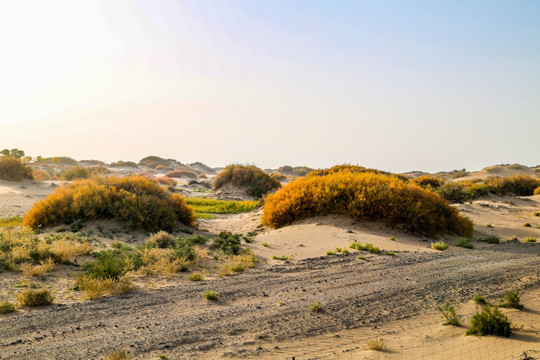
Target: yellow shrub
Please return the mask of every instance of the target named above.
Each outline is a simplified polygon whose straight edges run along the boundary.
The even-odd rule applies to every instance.
[[[540,186],[536,188],[533,193],[535,195],[540,195]]]
[[[53,260],[50,258],[46,261],[40,261],[40,264],[38,265],[33,266],[32,264],[28,263],[24,263],[20,264],[20,271],[22,271],[25,276],[38,276],[50,271],[54,270],[55,265]]]
[[[0,156],[0,179],[8,180],[13,181],[19,181],[23,179],[33,179],[33,171],[27,164],[23,163],[21,159],[9,155],[7,156]]]
[[[529,176],[521,175],[515,175],[515,176],[503,178],[497,177],[493,178],[489,178],[486,183],[491,189],[491,191],[496,193],[500,195],[513,194],[521,196],[528,196],[533,195],[536,188],[540,186],[540,180]]]
[[[359,220],[382,220],[392,224],[401,224],[408,230],[430,234],[453,232],[469,238],[472,234],[472,222],[467,218],[460,215],[458,211],[437,195],[416,185],[404,182],[393,176],[369,173],[338,172],[323,176],[311,176],[293,181],[274,194],[266,196],[262,221],[264,225],[275,227],[283,226],[297,220],[319,215],[336,214],[343,214]]]
[[[53,226],[63,223],[70,223],[76,220],[84,220],[116,218],[128,221],[132,227],[141,227],[149,231],[155,231],[162,230],[173,231],[178,220],[187,225],[192,225],[194,221],[193,210],[185,204],[184,198],[177,194],[171,194],[152,180],[141,176],[130,176],[122,178],[115,176],[110,177],[78,180],[57,188],[54,193],[43,200],[36,203],[23,219],[23,224],[33,228]]]
[[[101,297],[107,295],[115,296],[130,292],[133,288],[133,284],[129,278],[123,277],[117,281],[110,279],[102,279],[96,278],[92,279],[88,278],[79,278],[77,281],[78,286],[83,290],[83,300],[93,300]]]
[[[282,186],[280,182],[272,178],[258,167],[254,166],[247,166],[236,164],[228,166],[215,177],[214,184],[214,189],[216,190],[228,184],[246,189],[248,194],[255,197],[261,197],[265,194]]]
[[[93,247],[87,242],[81,244],[76,242],[72,240],[62,240],[62,239],[54,242],[50,247],[50,252],[57,256],[61,263],[71,262],[76,256],[89,254],[93,251]]]

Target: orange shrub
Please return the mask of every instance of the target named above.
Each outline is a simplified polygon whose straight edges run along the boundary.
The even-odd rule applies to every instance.
[[[33,170],[27,165],[20,160],[22,159],[9,155],[4,156],[0,156],[0,179],[8,180],[13,181],[20,181],[23,179],[33,179]]]
[[[227,166],[227,167],[217,175],[214,181],[214,189],[216,190],[227,184],[231,184],[234,186],[246,188],[248,194],[255,197],[261,197],[265,194],[282,186],[280,182],[272,178],[261,169],[253,165],[249,166],[235,164]]]
[[[449,233],[455,233],[469,238],[472,234],[473,228],[472,220],[460,215],[457,210],[437,195],[414,184],[410,184],[391,176],[368,173],[339,172],[323,176],[313,176],[299,179],[290,183],[274,194],[266,196],[262,221],[264,225],[275,227],[283,226],[297,220],[319,215],[336,214],[343,214],[359,220],[382,220],[392,224],[401,224],[409,230],[426,234]]]
[[[177,178],[186,177],[194,179],[198,177],[197,176],[195,172],[188,170],[182,169],[184,170],[177,170],[170,172],[167,174],[165,175],[168,176],[170,178]]]
[[[387,172],[375,169],[367,168],[361,166],[347,164],[337,165],[331,168],[327,169],[321,169],[315,170],[305,175],[309,177],[316,176],[323,176],[336,173],[372,173],[377,174],[392,175],[398,178],[403,181],[408,181],[407,177],[399,174],[394,174]]]
[[[141,227],[149,231],[174,231],[177,220],[189,226],[194,223],[193,209],[186,204],[184,198],[176,194],[172,194],[160,186],[156,181],[140,176],[129,176],[123,178],[112,176],[103,178],[95,178],[84,180],[78,180],[57,188],[54,193],[43,200],[35,203],[33,207],[23,218],[23,224],[35,228],[52,226],[64,223],[71,223],[76,220],[108,219],[115,218],[128,221],[130,225],[135,228]]]
[[[538,187],[534,190],[533,196],[534,195],[540,195],[540,186]]]
[[[35,180],[42,181],[46,181],[51,180],[51,176],[48,172],[38,169],[34,169],[33,172],[33,177]]]

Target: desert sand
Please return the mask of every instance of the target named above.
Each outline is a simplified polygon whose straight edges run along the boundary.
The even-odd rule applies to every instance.
[[[143,288],[122,296],[82,302],[58,293],[55,305],[0,316],[0,359],[99,359],[114,350],[126,350],[137,359],[157,359],[162,355],[170,359],[210,359],[227,358],[270,359],[440,359],[523,359],[523,352],[540,358],[540,245],[522,242],[528,236],[540,238],[540,217],[532,217],[531,212],[540,210],[540,196],[520,197],[498,197],[494,196],[455,206],[476,223],[474,240],[495,234],[501,238],[502,244],[490,244],[474,241],[474,251],[453,246],[445,253],[431,249],[429,243],[440,239],[454,245],[456,237],[425,238],[388,227],[383,223],[356,222],[340,215],[306,219],[274,231],[260,226],[260,210],[245,214],[225,215],[213,220],[201,220],[199,227],[213,234],[223,230],[243,233],[257,231],[256,243],[247,244],[261,260],[256,268],[231,277],[207,279],[201,282],[188,282],[184,273],[167,280],[156,279],[156,286]],[[516,326],[515,334],[510,338],[464,336],[465,328],[444,326],[436,307],[447,302],[459,305],[467,327],[475,307],[470,299],[479,293],[495,303],[509,290],[520,290],[525,310],[503,309]],[[1,181],[0,185],[1,217],[20,215],[55,188],[51,183],[33,182],[13,183]],[[348,247],[353,241],[370,242],[385,250],[394,251],[395,257],[365,253],[365,260],[357,259],[357,251],[327,256],[325,251]],[[374,339],[382,339],[388,348],[384,351],[366,350],[366,342]],[[218,302],[202,300],[201,293],[209,288],[221,294]],[[322,312],[312,312],[311,305],[321,303]],[[294,256],[286,261],[271,259],[280,255]],[[3,272],[0,276],[6,281],[10,273]],[[531,227],[523,227],[523,222],[531,222]],[[516,237],[520,242],[504,242]]]

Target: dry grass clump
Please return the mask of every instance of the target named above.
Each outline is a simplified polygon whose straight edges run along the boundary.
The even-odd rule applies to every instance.
[[[443,251],[448,249],[448,244],[443,241],[437,241],[439,242],[431,243],[431,248],[435,250],[438,250]]]
[[[67,170],[62,174],[61,178],[62,180],[71,181],[77,179],[85,179],[90,178],[91,174],[89,170],[81,166],[77,166]]]
[[[272,178],[261,169],[253,165],[249,166],[234,164],[228,166],[215,177],[214,184],[214,190],[217,190],[228,184],[238,187],[245,188],[249,196],[250,195],[259,198],[272,191],[281,187],[280,182]]]
[[[84,220],[118,218],[129,222],[132,227],[137,228],[141,227],[149,231],[166,230],[171,232],[175,229],[177,220],[191,226],[194,222],[193,211],[185,202],[184,198],[176,194],[171,194],[160,186],[156,182],[141,176],[130,176],[122,178],[115,176],[103,178],[95,178],[84,180],[78,180],[57,188],[54,193],[43,200],[36,203],[23,219],[23,224],[33,228],[53,226],[63,223],[71,223],[76,220]]]
[[[73,240],[61,239],[51,244],[49,251],[53,254],[58,258],[60,262],[65,263],[71,262],[76,256],[87,255],[92,254],[93,248],[88,242],[80,243]]]
[[[133,284],[129,278],[123,277],[118,280],[111,279],[91,278],[82,277],[77,280],[77,287],[83,291],[82,299],[87,300],[92,300],[100,298],[105,295],[116,296],[130,292],[133,288]]]
[[[371,350],[383,351],[387,349],[387,347],[383,340],[381,339],[376,339],[374,340],[369,340],[367,343],[367,347],[370,351]]]
[[[33,265],[30,263],[25,262],[20,264],[19,267],[20,271],[22,271],[25,276],[39,276],[47,272],[53,271],[55,266],[54,260],[50,258],[45,261],[41,260],[39,265]]]
[[[438,306],[437,308],[438,310],[446,321],[443,325],[445,325],[460,326],[463,320],[463,316],[459,315],[457,312],[457,307],[448,303],[447,303],[442,307]]]
[[[235,274],[236,273],[242,272],[247,268],[253,268],[258,259],[253,253],[250,249],[245,248],[240,251],[239,255],[233,255],[229,256],[225,264],[220,267],[218,272],[218,276],[222,277]]]
[[[20,307],[49,305],[54,301],[54,297],[49,290],[45,289],[27,289],[16,295],[16,300]]]
[[[201,274],[197,272],[193,272],[193,273],[188,276],[190,277],[188,277],[190,281],[200,281],[204,280],[204,276]]]
[[[103,360],[131,360],[132,358],[132,356],[130,354],[123,350],[118,350],[111,352],[111,353],[103,358]]]
[[[4,314],[9,313],[16,311],[17,308],[16,308],[15,304],[12,303],[6,300],[0,302],[0,314]]]
[[[416,185],[404,182],[393,176],[369,173],[337,172],[322,176],[310,176],[293,181],[277,192],[266,197],[262,219],[263,224],[272,227],[279,227],[301,219],[319,215],[338,214],[346,215],[358,220],[383,220],[391,224],[400,224],[408,230],[427,234],[448,233],[456,233],[460,235],[470,237],[473,229],[472,221],[466,217],[460,215],[458,211],[432,192]]]
[[[183,169],[179,169],[181,170],[175,170],[166,174],[167,177],[172,178],[180,178],[184,177],[188,178],[195,179],[197,178],[197,174],[194,172],[189,170]]]
[[[0,179],[12,181],[20,181],[24,179],[33,179],[33,171],[24,161],[19,158],[9,155],[0,156]]]
[[[216,291],[210,290],[203,292],[203,298],[205,298],[207,300],[211,300],[213,301],[218,300],[219,296],[219,295]]]

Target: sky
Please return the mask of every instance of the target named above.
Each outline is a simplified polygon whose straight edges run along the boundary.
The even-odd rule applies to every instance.
[[[346,162],[396,172],[419,170],[431,172],[456,169],[478,170],[493,164],[518,163],[533,166],[540,162],[540,1],[456,0],[440,1],[286,0],[199,0],[15,1],[0,1],[0,148],[20,148],[31,156],[70,156],[77,159],[122,160],[136,161],[151,154],[188,163],[199,161],[214,167],[240,162],[270,169],[285,165],[305,165],[319,169]]]

